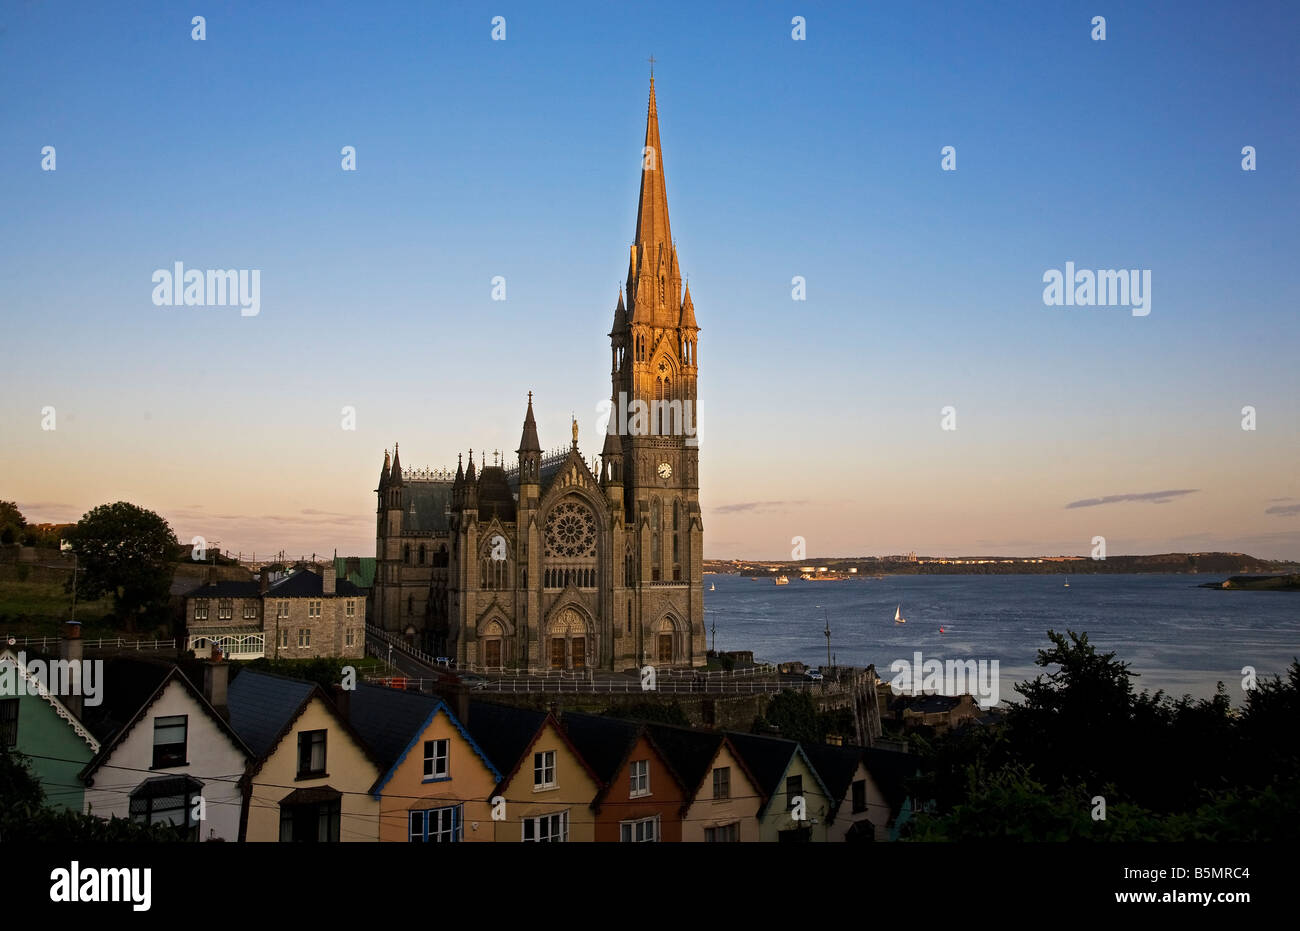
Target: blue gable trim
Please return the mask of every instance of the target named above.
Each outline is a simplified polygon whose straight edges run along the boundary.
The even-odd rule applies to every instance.
[[[828,801],[828,805],[833,805],[835,801],[826,787],[815,767],[804,751],[801,744],[796,744],[795,752],[791,756],[782,775],[782,779],[786,778],[789,772],[790,764],[798,754],[813,776],[822,794]],[[762,805],[757,816],[760,820],[765,817],[776,794],[775,790]]]
[[[444,713],[493,776],[496,783],[500,783],[502,776],[481,749],[455,715],[450,711],[445,702],[439,699],[425,720],[412,737],[401,754],[372,791],[373,799],[381,800],[382,790],[405,760],[417,743],[421,742],[423,736],[439,713]]]

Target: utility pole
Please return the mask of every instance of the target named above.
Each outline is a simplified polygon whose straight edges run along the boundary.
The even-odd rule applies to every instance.
[[[713,651],[716,655],[716,619],[712,623],[711,629],[713,641]]]
[[[831,630],[830,632],[827,610],[824,606],[818,606],[823,608],[825,623],[824,635],[827,641],[827,664],[828,670],[832,668],[831,647]]]

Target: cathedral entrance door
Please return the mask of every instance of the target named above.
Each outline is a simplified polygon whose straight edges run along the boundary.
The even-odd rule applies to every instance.
[[[501,646],[501,641],[496,639],[486,641],[485,646],[485,666],[492,668],[499,668],[502,664],[501,657],[502,651]]]
[[[673,660],[673,638],[671,634],[658,634],[658,661],[662,664],[671,664]]]
[[[565,640],[561,637],[556,637],[551,639],[550,646],[551,659],[550,664],[552,669],[565,669]]]
[[[585,637],[579,637],[571,640],[572,654],[572,665],[574,669],[585,668],[585,650],[586,642]]]

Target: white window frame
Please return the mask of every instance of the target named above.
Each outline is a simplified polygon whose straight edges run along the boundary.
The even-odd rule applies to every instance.
[[[351,617],[355,616],[355,599],[350,599],[346,601],[346,616]]]
[[[534,780],[533,791],[551,790],[557,787],[556,778],[556,758],[557,754],[555,750],[545,750],[534,753]]]
[[[620,822],[620,842],[658,842],[660,838],[660,816],[656,815],[651,817]]]
[[[439,808],[412,810],[408,812],[408,841],[413,842],[460,842],[463,838],[463,825],[462,806],[458,804]],[[436,818],[437,824],[431,833],[429,826]]]
[[[549,842],[556,843],[568,841],[569,809],[561,811],[524,819],[521,826],[521,841],[526,842]],[[532,837],[528,836],[532,827]]]
[[[651,795],[649,768],[649,759],[630,762],[630,797],[634,798],[643,797]]]
[[[449,771],[449,751],[450,743],[449,739],[435,739],[424,741],[424,782],[450,778]]]

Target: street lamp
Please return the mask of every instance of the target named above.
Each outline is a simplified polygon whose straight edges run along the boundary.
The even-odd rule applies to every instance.
[[[831,646],[830,642],[831,634],[826,606],[819,605],[816,607],[821,607],[824,613],[825,625],[824,635],[827,641],[827,667],[829,671],[832,666],[831,655]]]

